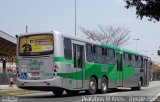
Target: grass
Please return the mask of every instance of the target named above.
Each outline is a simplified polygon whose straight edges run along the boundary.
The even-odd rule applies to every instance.
[[[39,93],[43,91],[28,90],[23,89],[20,89],[16,90],[12,90],[2,91],[4,90],[0,91],[0,96],[7,96],[5,95],[10,96],[19,95],[26,94],[35,93]]]

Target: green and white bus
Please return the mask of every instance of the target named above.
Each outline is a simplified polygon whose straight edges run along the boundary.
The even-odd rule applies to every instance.
[[[136,52],[124,49],[105,43],[103,43],[73,36],[66,35],[56,31],[52,32],[35,33],[20,35],[17,38],[17,57],[16,61],[17,67],[17,87],[25,89],[41,90],[52,91],[56,95],[61,95],[65,90],[69,94],[74,94],[80,91],[85,91],[89,94],[95,94],[96,92],[105,93],[110,89],[115,88],[130,88],[134,90],[140,90],[142,86],[148,86],[149,84],[150,58]]]

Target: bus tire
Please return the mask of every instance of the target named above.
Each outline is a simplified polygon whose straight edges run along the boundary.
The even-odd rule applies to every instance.
[[[139,79],[137,90],[141,90],[142,85],[142,81],[140,80]]]
[[[90,95],[92,95],[96,93],[97,89],[97,82],[95,78],[93,77],[91,77],[89,83],[89,90],[86,90],[86,93]]]
[[[108,82],[106,78],[104,77],[102,77],[101,82],[101,93],[103,94],[107,92],[108,90]]]
[[[52,91],[55,96],[61,96],[63,94],[64,90],[65,89],[59,88],[55,88],[57,89],[53,89]]]
[[[138,86],[136,87],[132,87],[131,90],[139,90],[137,91],[141,90],[142,85],[142,81],[140,79],[138,82]]]

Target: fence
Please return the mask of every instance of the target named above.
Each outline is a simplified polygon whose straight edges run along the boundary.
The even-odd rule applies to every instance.
[[[17,78],[16,74],[8,73],[0,73],[0,85],[8,85],[9,83],[10,76],[11,77],[13,77],[14,81],[15,84],[16,82],[16,76]]]

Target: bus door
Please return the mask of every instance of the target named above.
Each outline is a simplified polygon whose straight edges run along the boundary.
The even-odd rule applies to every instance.
[[[116,60],[117,74],[117,86],[123,86],[123,67],[122,54],[120,53],[116,53]]]
[[[83,88],[84,80],[84,60],[85,62],[84,57],[84,46],[80,45],[78,45],[74,44],[73,47],[74,62],[74,67],[76,71],[75,77],[76,79],[76,88]]]
[[[148,59],[144,59],[144,79],[143,77],[144,81],[144,86],[148,86],[149,84],[149,66]]]

